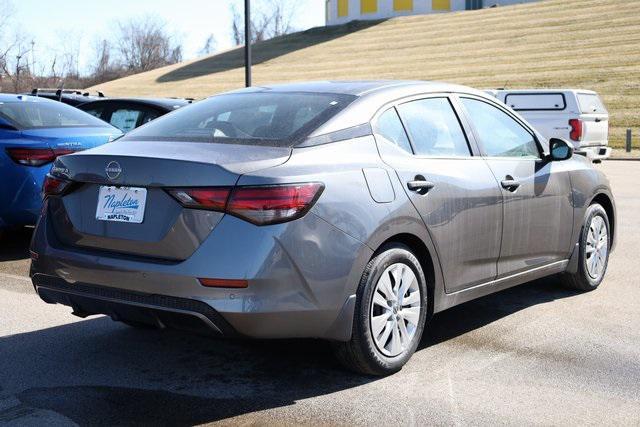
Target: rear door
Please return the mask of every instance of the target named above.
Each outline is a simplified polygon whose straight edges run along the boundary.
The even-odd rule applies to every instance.
[[[609,117],[608,112],[599,96],[594,93],[579,93],[576,94],[581,115],[579,116],[583,122],[583,137],[581,145],[585,146],[596,145],[608,145],[608,137]]]
[[[499,255],[502,225],[502,197],[496,181],[484,159],[473,155],[474,151],[448,96],[440,95],[400,103],[387,109],[374,120],[376,138],[383,160],[395,169],[406,193],[421,216],[436,247],[443,271],[446,290],[451,293],[494,279],[497,273],[496,264]]]
[[[531,130],[507,110],[488,100],[465,95],[461,95],[460,99],[479,145],[482,154],[502,188],[504,215],[501,250],[498,265],[498,276],[502,277],[554,262],[566,259],[571,247],[571,233],[573,221],[572,197],[569,177],[563,162],[552,162],[545,160],[539,143]]]

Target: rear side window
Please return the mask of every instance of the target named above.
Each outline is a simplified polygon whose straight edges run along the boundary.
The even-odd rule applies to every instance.
[[[130,132],[123,140],[160,140],[194,142],[206,142],[279,146],[293,146],[352,102],[356,97],[352,95],[325,93],[289,92],[254,92],[220,95],[184,107],[167,115],[163,116],[143,127]]]
[[[531,94],[507,94],[505,98],[505,103],[513,109],[517,111],[555,110],[564,110],[566,107],[566,102],[563,93],[533,93]]]
[[[402,149],[412,154],[411,146],[409,140],[395,108],[391,108],[385,112],[379,117],[375,127],[376,136],[380,137]]]
[[[604,105],[600,98],[597,94],[588,94],[580,93],[577,95],[578,99],[578,103],[582,114],[586,114],[599,113],[606,114],[607,110]]]
[[[416,155],[422,156],[445,157],[466,157],[470,156],[469,146],[458,119],[448,98],[431,98],[406,103],[398,106],[398,111],[408,131],[415,150]]]
[[[496,107],[486,102],[468,98],[461,98],[469,119],[474,127],[481,144],[487,156],[492,157],[512,157],[539,158],[539,151],[533,135],[510,116]]]

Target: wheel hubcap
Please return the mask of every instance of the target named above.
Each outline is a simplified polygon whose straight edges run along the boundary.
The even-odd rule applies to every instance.
[[[413,342],[420,318],[421,304],[422,300],[416,276],[412,269],[405,264],[396,263],[386,269],[376,284],[371,305],[370,316],[370,323],[372,335],[377,348],[380,352],[389,357],[394,357],[399,355],[409,348]]]
[[[587,271],[591,278],[595,280],[599,279],[603,273],[606,264],[608,249],[608,237],[607,228],[604,219],[600,216],[594,216],[591,221],[588,232],[585,253],[585,260]]]

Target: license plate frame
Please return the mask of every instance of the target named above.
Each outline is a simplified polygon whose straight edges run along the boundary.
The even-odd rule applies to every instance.
[[[96,209],[96,220],[110,222],[118,222],[138,224],[143,223],[145,214],[147,195],[147,189],[139,187],[130,187],[108,186],[104,185],[99,187],[97,204]]]

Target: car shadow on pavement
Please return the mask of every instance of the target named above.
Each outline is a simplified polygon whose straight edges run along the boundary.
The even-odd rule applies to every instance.
[[[344,372],[334,360],[326,343],[313,340],[280,340],[274,341],[220,340],[170,331],[138,330],[116,323],[104,316],[46,329],[0,338],[0,422],[24,422],[27,417],[37,417],[44,411],[51,411],[80,425],[193,425],[221,420],[266,409],[293,405],[298,400],[331,393],[377,380]]]
[[[326,343],[313,340],[286,340],[266,341],[218,340],[169,331],[137,330],[100,317],[40,330],[0,338],[0,423],[25,421],[27,417],[37,417],[45,410],[81,425],[132,425],[136,424],[191,425],[217,421],[262,410],[293,405],[299,400],[328,394],[366,384],[378,379],[345,372],[336,364]],[[444,342],[531,306],[577,294],[560,289],[552,279],[531,283],[458,306],[434,317],[420,349]]]
[[[532,306],[578,295],[582,292],[562,287],[557,277],[552,276],[524,284],[462,304],[435,315],[431,321],[419,347],[420,349],[446,341],[482,327],[500,319]]]
[[[20,260],[29,258],[29,250],[30,242],[33,232],[33,228],[27,227],[5,230],[0,235],[0,262]]]

